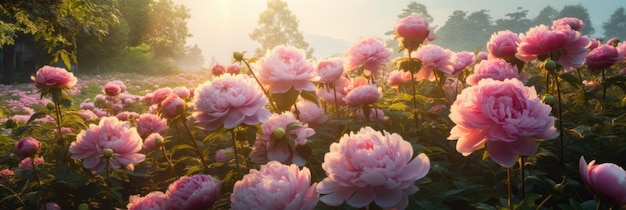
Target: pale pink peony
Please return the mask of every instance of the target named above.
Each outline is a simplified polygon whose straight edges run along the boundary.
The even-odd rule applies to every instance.
[[[264,85],[269,86],[268,93],[284,93],[293,88],[300,91],[315,91],[315,87],[312,81],[316,80],[315,69],[314,65],[306,60],[306,55],[304,51],[293,47],[277,46],[270,51],[262,58],[258,61],[258,80]]]
[[[503,30],[496,33],[492,34],[490,39],[487,45],[487,49],[489,52],[489,59],[498,58],[502,58],[502,59],[510,57],[514,57],[517,52],[517,45],[522,41],[517,34],[512,32],[508,30]]]
[[[29,157],[33,156],[39,151],[41,144],[37,139],[30,137],[25,137],[16,142],[14,148],[14,153],[19,156],[24,157]]]
[[[386,47],[385,43],[381,39],[371,38],[365,38],[355,43],[349,48],[345,54],[346,60],[345,66],[345,70],[350,71],[358,68],[362,66],[364,67],[364,73],[367,75],[377,75],[379,71],[385,69],[386,65],[390,62],[391,49]]]
[[[626,171],[621,167],[612,163],[605,163],[596,165],[594,160],[587,164],[585,159],[581,156],[579,163],[579,172],[584,183],[591,192],[602,198],[607,198],[620,205],[626,204]]]
[[[604,44],[590,51],[587,55],[586,59],[586,63],[589,69],[589,70],[597,72],[610,67],[617,63],[621,59],[620,54],[617,49],[613,46],[608,44]]]
[[[413,53],[411,55],[412,58],[417,58],[422,61],[421,69],[419,71],[416,75],[416,80],[420,80],[427,79],[431,81],[435,80],[434,70],[436,69],[446,74],[446,75],[450,75],[454,72],[454,68],[453,63],[451,59],[453,52],[449,50],[433,44],[429,44],[423,46]]]
[[[211,68],[211,72],[213,75],[214,76],[218,76],[224,74],[226,72],[226,68],[221,64],[219,63],[215,63]]]
[[[158,140],[163,141],[164,139],[162,135],[158,133],[152,133],[145,138],[143,145],[142,151],[145,152],[150,152],[159,149],[159,147],[156,142]]]
[[[141,137],[146,137],[149,135],[153,133],[160,133],[166,130],[167,120],[160,117],[154,114],[146,113],[139,115],[139,117],[136,123],[137,131]]]
[[[346,94],[345,88],[350,84],[350,80],[347,78],[342,76],[338,80],[334,82],[334,88],[326,86],[321,87],[316,90],[316,94],[321,100],[334,105],[336,100],[338,105],[345,105],[345,101],[341,100]],[[334,99],[336,98],[337,100]]]
[[[72,88],[77,82],[77,78],[70,72],[63,68],[55,67],[46,65],[37,70],[35,77],[31,75],[31,79],[35,82],[36,87],[40,89],[44,88],[49,89],[49,88],[58,89],[64,89],[68,90]]]
[[[239,74],[241,72],[241,68],[240,65],[236,64],[229,64],[231,65],[227,66],[226,71],[227,73],[234,74]]]
[[[450,108],[450,119],[456,124],[450,132],[449,140],[458,140],[456,147],[457,151],[466,156],[485,146],[490,158],[502,166],[509,168],[515,164],[518,155],[528,156],[534,154],[537,149],[537,140],[556,138],[559,134],[554,126],[555,118],[550,116],[551,107],[543,103],[538,97],[534,87],[526,87],[522,82],[515,78],[502,81],[487,78],[479,81],[477,85],[464,89]]]
[[[392,70],[394,71],[390,71],[388,77],[387,82],[390,87],[398,88],[402,83],[403,84],[407,82],[403,77],[404,73],[404,72],[397,70]],[[410,78],[409,76],[409,80],[410,82]]]
[[[71,143],[69,150],[72,154],[71,159],[82,159],[84,167],[91,169],[92,174],[102,171],[107,165],[106,160],[102,156],[104,150],[109,149],[113,151],[113,156],[108,160],[111,167],[118,168],[125,166],[130,169],[134,169],[133,163],[137,163],[145,160],[145,155],[139,153],[143,146],[143,140],[137,132],[136,128],[130,126],[128,122],[119,121],[116,117],[103,117],[100,121],[98,125],[90,124],[88,130],[82,130],[76,137],[77,140]]]
[[[375,104],[382,95],[382,92],[376,85],[368,84],[364,85],[358,86],[347,93],[343,99],[348,106],[357,106]]]
[[[186,87],[182,86],[180,87],[176,87],[172,89],[173,93],[177,95],[178,96],[183,99],[187,99],[190,98],[191,94],[191,91]]]
[[[168,119],[172,119],[177,117],[184,113],[185,109],[185,102],[179,96],[175,94],[172,94],[167,97],[161,102],[161,112],[162,116]]]
[[[276,161],[271,161],[266,164],[261,166],[259,170],[253,169],[240,180],[235,183],[233,188],[233,192],[230,196],[231,204],[231,209],[236,210],[264,209],[299,210],[310,210],[315,208],[319,200],[319,195],[316,191],[317,183],[311,184],[311,175],[310,171],[306,166],[301,169],[295,164],[288,165],[284,165]]]
[[[348,84],[344,87],[344,92],[345,90],[346,94],[361,86],[367,85],[369,84],[369,80],[364,77],[355,77],[350,80]]]
[[[319,76],[319,83],[332,83],[339,79],[344,73],[344,67],[343,60],[340,58],[333,58],[329,59],[320,60],[317,66],[316,71]]]
[[[184,209],[208,209],[212,207],[220,194],[221,182],[212,176],[203,174],[196,174],[191,176],[184,176],[168,186],[166,193],[168,201],[168,205],[167,209],[173,210]]]
[[[152,99],[150,103],[151,104],[159,104],[168,96],[175,93],[173,91],[170,87],[166,87],[164,88],[160,88],[154,91],[152,96],[151,99]]]
[[[451,59],[453,63],[453,67],[454,71],[449,75],[453,76],[457,76],[464,70],[469,66],[474,64],[475,62],[475,58],[474,53],[466,51],[462,51],[460,52],[454,53]]]
[[[300,121],[304,123],[308,124],[308,126],[313,128],[317,127],[328,120],[328,116],[323,109],[313,102],[308,100],[300,99],[295,105],[299,112],[298,116]],[[295,113],[296,109],[293,107],[291,111]]]
[[[408,195],[414,194],[419,189],[414,184],[416,180],[425,176],[430,168],[429,158],[424,154],[420,154],[413,159],[413,146],[396,133],[391,134],[385,131],[381,133],[369,127],[365,127],[354,133],[345,134],[338,142],[330,144],[330,151],[325,154],[322,166],[328,176],[317,185],[317,192],[324,195],[319,199],[326,204],[333,206],[341,205],[345,200],[351,207],[362,208],[368,205],[373,201],[379,206],[386,209],[405,209],[408,204]]]
[[[517,49],[516,57],[523,61],[529,62],[540,57],[550,57],[555,60],[564,67],[564,70],[568,71],[573,68],[580,67],[584,63],[587,52],[587,48],[590,43],[588,36],[581,36],[579,32],[566,27],[558,30],[550,30],[546,25],[540,25],[529,29],[529,31],[524,34],[520,34],[520,42]]]
[[[273,114],[269,120],[261,125],[262,133],[257,135],[256,141],[253,146],[252,151],[249,156],[253,162],[261,164],[274,160],[287,164],[291,164],[293,163],[302,166],[306,164],[306,160],[296,151],[297,147],[307,144],[308,138],[314,135],[315,131],[296,119],[295,115],[290,112],[283,112],[281,115]],[[276,137],[273,132],[278,129],[283,129],[284,133],[283,136]],[[292,146],[287,138],[292,138]],[[295,125],[297,128],[290,129],[290,127],[294,127]]]
[[[129,196],[129,202],[126,206],[128,210],[166,210],[168,202],[167,196],[163,192],[159,191],[152,191],[142,198],[138,195],[133,195]]]
[[[211,131],[215,130],[223,126],[225,129],[232,129],[243,123],[249,125],[254,125],[266,121],[271,114],[265,107],[268,101],[263,92],[255,81],[245,74],[231,75],[233,74],[224,74],[210,81],[208,81],[198,86],[195,93],[193,102],[195,109],[192,115],[204,129]]]
[[[18,164],[18,168],[21,170],[32,170],[33,168],[33,163],[34,161],[35,167],[45,162],[45,159],[42,157],[35,157],[32,162],[31,159],[31,157],[26,157]]]
[[[502,59],[491,59],[487,60],[484,60],[474,66],[474,73],[466,78],[466,83],[470,85],[477,85],[480,80],[484,79],[489,78],[502,81],[506,79],[516,78],[520,80],[524,80],[524,77],[518,73],[518,68]]]
[[[567,26],[573,30],[577,31],[581,31],[580,30],[584,25],[583,21],[577,18],[573,17],[563,17],[565,18],[558,19],[553,21],[552,25],[552,29],[555,30],[562,28],[565,26]]]

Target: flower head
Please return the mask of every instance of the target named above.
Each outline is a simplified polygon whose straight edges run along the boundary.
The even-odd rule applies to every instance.
[[[328,177],[321,181],[317,187],[317,192],[324,195],[319,199],[328,205],[335,206],[341,205],[345,200],[351,207],[362,208],[374,201],[381,207],[403,209],[408,205],[408,194],[414,194],[418,189],[414,184],[416,180],[422,178],[429,172],[430,162],[425,153],[413,158],[413,149],[410,143],[406,141],[398,134],[391,134],[385,131],[383,133],[376,131],[370,127],[365,127],[355,133],[345,134],[338,142],[330,144],[330,151],[326,153],[322,165]]]
[[[184,113],[185,107],[185,102],[179,96],[175,94],[172,94],[167,97],[161,102],[161,115],[168,119],[172,119],[177,117]]]
[[[23,157],[30,157],[34,155],[39,151],[41,143],[36,139],[31,137],[26,137],[19,140],[19,141],[15,143],[14,152],[17,155]]]
[[[129,202],[126,206],[128,210],[165,210],[167,206],[168,202],[167,196],[163,192],[159,191],[154,191],[149,193],[146,196],[142,197],[138,195],[131,195],[129,198]]]
[[[398,21],[395,27],[395,32],[401,39],[404,46],[411,51],[416,50],[419,45],[421,44],[429,37],[430,33],[429,25],[428,21],[420,16],[415,15],[411,15],[403,18]]]
[[[63,89],[68,90],[72,88],[77,82],[77,78],[70,72],[63,68],[56,67],[45,65],[37,71],[35,76],[31,76],[31,80],[35,82],[36,87],[40,89]]]
[[[18,164],[18,168],[21,170],[32,170],[33,168],[32,162],[33,163],[34,161],[35,167],[45,162],[44,158],[42,157],[37,157],[31,160],[31,157],[26,157]]]
[[[260,170],[251,169],[249,174],[244,175],[243,179],[236,182],[233,188],[233,192],[230,197],[231,203],[231,208],[235,210],[260,209],[310,210],[314,209],[319,200],[319,195],[316,191],[317,183],[311,184],[311,175],[309,170],[306,166],[301,169],[295,164],[288,165],[284,165],[276,161],[271,161],[266,164],[261,166]]]
[[[516,162],[518,154],[527,156],[536,153],[537,139],[553,139],[559,135],[554,126],[554,118],[550,116],[551,107],[543,103],[538,96],[534,88],[526,86],[516,78],[501,81],[487,78],[479,81],[477,85],[464,89],[450,108],[450,119],[456,124],[450,132],[449,140],[458,140],[456,147],[457,151],[466,156],[479,149],[485,147],[492,160],[505,167],[512,167]]]
[[[196,175],[182,177],[168,186],[166,193],[168,200],[168,209],[208,209],[212,207],[219,195],[221,186],[221,182],[212,176],[203,174],[194,174]]]
[[[584,183],[590,191],[601,197],[610,199],[620,205],[626,204],[626,171],[621,167],[615,164],[611,163],[595,164],[595,159],[587,164],[585,159],[581,156],[579,163],[579,172]]]
[[[138,118],[136,123],[137,131],[141,137],[146,137],[149,135],[153,133],[159,133],[165,131],[167,123],[167,120],[160,117],[154,114],[146,113],[139,115],[139,118]]]
[[[489,52],[489,59],[498,58],[502,58],[502,59],[510,57],[514,57],[517,52],[517,45],[522,41],[517,34],[512,32],[508,30],[503,30],[505,31],[500,31],[491,35],[491,37],[487,45],[487,49]]]
[[[191,92],[187,87],[182,86],[180,87],[176,87],[172,89],[173,93],[177,95],[178,96],[183,99],[187,99],[190,98],[192,90]]]
[[[121,87],[117,84],[116,83],[108,82],[108,84],[107,82],[103,88],[103,93],[107,95],[108,96],[119,96],[119,95],[122,91]]]
[[[308,100],[301,99],[295,104],[299,113],[298,115],[301,122],[308,124],[309,127],[316,127],[321,124],[328,120],[328,115],[326,115],[323,109],[319,107],[316,103]],[[292,108],[291,112],[295,112],[296,108]]]
[[[574,30],[569,29],[569,26],[564,27],[557,30],[550,30],[546,25],[540,25],[529,29],[529,31],[524,34],[520,34],[520,42],[517,49],[516,57],[523,61],[529,62],[537,58],[545,59],[545,58],[549,57],[553,60],[558,61],[564,68],[567,71],[572,68],[580,67],[584,63],[587,52],[587,48],[590,43],[588,36],[581,36],[579,32]]]
[[[249,76],[242,74],[235,75],[229,74],[224,74],[210,81],[206,82],[198,86],[195,90],[194,98],[193,102],[195,109],[192,115],[199,123],[203,128],[210,131],[215,130],[222,126],[227,129],[231,129],[236,127],[243,123],[249,125],[254,125],[265,121],[269,118],[270,113],[265,107],[268,101],[260,87]]]
[[[580,29],[584,26],[584,22],[581,20],[577,18],[573,17],[563,17],[565,18],[558,19],[553,21],[552,28],[556,30],[564,27],[565,26],[566,26],[576,31],[580,31]]]
[[[472,85],[476,85],[479,81],[483,79],[490,78],[496,80],[501,80],[515,78],[522,80],[523,78],[518,72],[517,66],[514,66],[502,59],[490,59],[488,60],[484,60],[477,64],[474,69],[474,74],[468,76],[466,79],[467,84]]]
[[[379,70],[384,69],[385,67],[390,61],[391,50],[387,48],[382,40],[373,38],[365,38],[353,44],[348,50],[345,54],[346,58],[345,69],[349,71],[359,68],[362,65],[366,74],[373,75],[377,75]]]
[[[137,163],[142,161],[146,158],[144,154],[139,153],[143,146],[143,141],[135,128],[130,126],[128,122],[120,121],[115,117],[102,117],[98,125],[90,124],[88,130],[83,130],[76,136],[77,140],[71,143],[69,150],[72,153],[71,158],[76,159],[82,159],[84,167],[91,169],[92,173],[96,173],[104,169],[107,165],[106,161],[109,161],[109,165],[114,168],[118,168],[125,166],[130,169],[134,168],[133,163]],[[113,154],[112,158],[102,158],[104,150],[111,150]]]
[[[258,78],[261,83],[269,87],[268,93],[284,93],[288,91],[292,88],[302,91],[315,91],[315,87],[312,81],[316,80],[315,69],[312,63],[306,60],[306,56],[304,51],[293,47],[278,46],[267,52],[267,53],[264,57],[260,59],[258,65],[259,69]]]
[[[221,64],[220,63],[216,63],[211,69],[211,73],[215,76],[218,76],[225,73],[226,71],[225,67]]]
[[[620,54],[616,48],[616,47],[612,46],[608,44],[604,44],[590,51],[587,55],[586,59],[586,63],[589,69],[593,71],[599,71],[606,68],[613,66],[615,64],[621,59]]]
[[[370,84],[358,86],[351,90],[345,95],[343,99],[346,103],[346,104],[350,106],[354,106],[367,105],[376,103],[380,98],[382,94],[380,89],[376,85]]]
[[[144,152],[148,152],[153,151],[158,149],[161,145],[157,145],[157,143],[159,140],[162,144],[164,139],[163,136],[158,133],[153,133],[151,134],[145,138],[142,150]]]
[[[475,58],[474,53],[466,51],[462,51],[460,52],[454,53],[451,59],[453,63],[453,67],[454,71],[449,75],[453,76],[457,76],[465,69],[469,66],[474,64],[475,62]]]
[[[319,62],[316,69],[319,76],[319,82],[322,83],[331,83],[337,80],[343,75],[344,71],[344,67],[343,60],[340,58],[332,58],[330,59],[326,59],[319,61]]]
[[[433,44],[429,44],[423,46],[416,51],[414,53],[412,57],[420,59],[422,62],[421,68],[416,76],[416,80],[420,80],[427,79],[431,81],[435,81],[435,76],[433,71],[436,69],[450,76],[454,71],[453,63],[451,60],[453,53],[449,50]]]

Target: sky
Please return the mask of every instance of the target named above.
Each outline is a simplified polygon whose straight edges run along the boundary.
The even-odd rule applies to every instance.
[[[388,31],[393,30],[397,17],[407,5],[415,0],[286,0],[288,8],[297,18],[299,22],[299,29],[304,35],[305,40],[314,48],[313,56],[318,58],[327,57],[345,52],[351,44],[365,37],[388,39],[393,38],[383,34]],[[267,9],[266,0],[174,0],[175,3],[185,5],[189,10],[191,17],[188,21],[188,30],[193,36],[187,39],[186,45],[191,46],[197,44],[202,50],[205,60],[205,66],[209,67],[212,60],[223,64],[232,62],[232,51],[248,51],[247,56],[253,56],[253,52],[260,44],[249,39],[249,35],[257,26],[257,22],[261,13]],[[606,22],[610,16],[619,7],[626,7],[626,0],[548,0],[429,0],[417,2],[425,5],[429,13],[434,19],[431,25],[441,27],[452,13],[456,10],[471,12],[486,9],[493,20],[503,18],[505,14],[517,11],[518,7],[529,10],[527,18],[531,19],[537,16],[540,10],[549,5],[559,11],[566,5],[583,5],[590,14],[591,24],[597,32],[591,36],[603,37],[602,23]]]

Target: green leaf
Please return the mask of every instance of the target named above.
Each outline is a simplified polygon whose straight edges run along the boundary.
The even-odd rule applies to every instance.
[[[390,110],[394,110],[401,111],[406,110],[408,106],[405,103],[399,102],[398,103],[394,103],[389,106],[388,109]]]
[[[296,152],[302,157],[306,160],[309,156],[311,156],[313,150],[311,146],[308,143],[304,145],[298,145],[296,148]]]
[[[562,73],[564,74],[560,74],[559,77],[567,82],[573,86],[577,88],[578,88],[582,85],[582,81],[580,81],[578,77],[573,75],[572,73]]]
[[[69,55],[66,50],[61,50],[60,52],[61,58],[63,62],[68,69],[71,69],[71,63]]]
[[[42,118],[47,116],[48,114],[47,112],[43,112],[39,111],[41,112],[37,112],[32,115],[31,116],[27,122],[27,124],[32,122],[37,119]]]
[[[313,102],[317,105],[319,105],[317,96],[315,92],[316,91],[301,91],[300,96],[304,99]]]
[[[296,101],[299,94],[299,91],[295,90],[292,86],[287,92],[283,93],[275,93],[270,96],[275,100],[277,107],[278,105],[279,112],[290,111],[292,106],[295,102]]]

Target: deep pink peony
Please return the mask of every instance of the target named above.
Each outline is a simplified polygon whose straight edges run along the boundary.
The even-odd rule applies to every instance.
[[[376,103],[381,96],[382,92],[376,85],[368,84],[366,85],[362,85],[355,88],[351,90],[347,93],[343,99],[348,106],[356,106],[367,105]]]
[[[65,89],[71,89],[77,82],[77,78],[70,72],[63,68],[49,66],[45,65],[37,71],[35,76],[31,76],[31,80],[35,82],[36,87],[40,89],[44,88]]]
[[[327,121],[328,120],[328,116],[323,109],[313,102],[308,100],[300,99],[295,105],[299,113],[298,117],[301,122],[308,124],[308,126],[314,128]],[[295,112],[297,110],[294,108],[292,108],[291,112]]]
[[[338,105],[345,105],[345,101],[341,100],[346,94],[345,88],[350,84],[350,80],[347,78],[342,76],[338,80],[334,82],[334,88],[326,86],[319,88],[316,90],[316,94],[321,100],[333,105],[335,104],[335,96]]]
[[[226,72],[226,68],[221,64],[219,63],[215,63],[211,68],[211,72],[213,75],[214,76],[218,76],[224,74]]]
[[[310,210],[315,208],[319,200],[319,195],[316,191],[317,183],[311,184],[311,175],[310,171],[306,166],[301,169],[295,164],[288,165],[284,165],[276,161],[271,161],[266,164],[261,166],[259,170],[253,169],[240,180],[235,183],[233,188],[233,192],[230,196],[231,206],[232,210],[266,209],[297,210]]]
[[[612,163],[606,163],[595,165],[595,159],[587,164],[585,159],[581,156],[579,163],[579,172],[584,183],[591,192],[603,198],[607,198],[620,205],[626,204],[626,171],[621,167]]]
[[[398,21],[395,27],[396,34],[404,39],[417,40],[421,40],[422,41],[427,38],[430,32],[429,25],[428,21],[420,16],[415,15],[411,15],[403,18]]]
[[[498,58],[502,58],[502,59],[510,57],[514,57],[517,51],[517,45],[522,41],[517,34],[512,32],[508,30],[503,30],[496,33],[492,34],[490,39],[487,45],[487,49],[489,52],[489,59]]]
[[[146,113],[139,115],[139,117],[136,123],[137,131],[141,137],[145,137],[144,138],[153,133],[160,133],[166,130],[167,120],[160,117],[154,114]]]
[[[502,81],[487,78],[479,81],[477,85],[464,89],[450,108],[450,118],[456,125],[450,131],[449,141],[458,139],[456,146],[457,151],[466,156],[479,149],[485,147],[492,160],[505,167],[510,168],[516,163],[517,155],[529,156],[535,153],[537,149],[537,140],[556,138],[559,134],[554,126],[555,118],[550,116],[551,107],[543,103],[538,97],[534,87],[526,87],[522,82],[515,78]]]
[[[212,176],[203,174],[196,174],[191,176],[184,176],[168,186],[166,193],[168,201],[168,205],[167,209],[171,210],[186,209],[208,209],[212,207],[220,194],[221,182]]]
[[[523,61],[529,62],[539,57],[550,57],[555,60],[564,67],[564,70],[568,71],[573,68],[580,67],[584,63],[587,52],[587,48],[590,43],[588,36],[581,36],[579,32],[568,28],[570,26],[566,26],[557,30],[550,30],[546,25],[540,25],[529,29],[529,31],[524,34],[520,34],[520,42],[517,49],[516,57]]]
[[[35,167],[45,162],[45,159],[42,157],[37,157],[33,159],[32,159],[33,161],[31,161],[31,157],[26,157],[18,164],[18,168],[21,170],[32,170],[33,168],[33,163],[34,161]]]
[[[514,66],[502,59],[490,59],[488,60],[484,60],[479,63],[475,65],[474,73],[466,78],[466,83],[470,85],[477,85],[480,80],[484,79],[489,78],[502,81],[506,79],[516,78],[524,82],[525,78],[518,73],[518,67]]]
[[[306,55],[304,51],[293,47],[277,46],[270,51],[262,58],[258,61],[258,80],[264,85],[269,86],[268,93],[284,93],[288,91],[292,88],[302,91],[315,91],[315,87],[313,81],[317,79],[315,73],[315,68],[313,64],[306,60]]]
[[[164,88],[160,88],[154,91],[151,98],[150,104],[159,104],[168,96],[175,93],[173,91],[170,87],[166,87]]]
[[[261,164],[274,160],[287,164],[291,164],[293,163],[302,166],[306,164],[306,160],[296,151],[296,147],[307,144],[308,138],[314,135],[315,131],[296,119],[295,115],[290,112],[283,112],[281,115],[275,114],[266,122],[261,125],[262,133],[258,135],[249,156],[253,162]],[[282,129],[286,132],[283,137],[279,138],[274,135],[273,134],[276,129]],[[293,145],[290,145],[288,138],[293,138]],[[292,126],[298,126],[298,128],[292,129],[288,129]]]
[[[457,76],[464,70],[469,66],[473,65],[475,62],[475,57],[474,53],[466,51],[462,51],[460,52],[454,53],[451,59],[453,63],[453,67],[454,71],[449,75],[453,76]]]
[[[108,96],[119,96],[122,91],[122,89],[119,85],[118,83],[111,82],[107,82],[103,88],[103,93],[107,95]]]
[[[621,59],[620,54],[616,48],[616,47],[612,46],[608,44],[604,44],[590,51],[587,55],[586,59],[586,63],[588,67],[591,71],[599,71],[603,69],[608,68],[612,66],[617,63]]]
[[[180,87],[176,87],[172,89],[173,93],[177,95],[181,98],[183,99],[187,99],[190,98],[191,94],[191,91],[186,87],[182,86]]]
[[[418,189],[414,184],[416,180],[425,176],[430,168],[430,160],[424,153],[413,158],[413,146],[396,133],[391,134],[385,131],[381,133],[369,127],[365,127],[356,133],[345,134],[338,142],[330,144],[330,151],[325,154],[322,166],[328,176],[317,185],[317,192],[324,195],[319,199],[326,204],[333,206],[341,205],[345,200],[351,207],[362,208],[374,201],[382,208],[390,208],[405,209],[408,204],[408,195],[415,193]]]
[[[231,75],[233,74],[225,74],[199,85],[196,89],[193,102],[195,109],[192,115],[204,129],[211,131],[215,130],[223,126],[225,129],[232,129],[243,123],[249,125],[254,125],[266,121],[271,114],[265,107],[268,101],[263,92],[255,81],[245,74]]]
[[[320,61],[319,62],[317,66],[316,71],[319,76],[319,83],[332,83],[339,79],[343,74],[344,72],[344,64],[342,59],[340,58],[331,58],[329,59],[324,59]]]
[[[29,157],[33,156],[39,151],[41,144],[37,139],[30,137],[25,137],[16,142],[14,148],[14,153],[19,156],[24,157]]]
[[[451,59],[453,52],[449,50],[433,44],[429,44],[423,46],[413,53],[411,57],[420,59],[422,62],[421,68],[416,75],[416,80],[420,80],[427,79],[431,81],[435,80],[434,70],[436,69],[446,74],[447,75],[451,75],[454,71],[453,63]]]
[[[563,17],[565,18],[558,19],[553,21],[552,25],[552,29],[559,29],[564,27],[567,26],[573,30],[578,31],[584,26],[584,22],[581,20],[577,18],[573,17]]]
[[[166,195],[160,191],[154,191],[149,193],[146,196],[142,197],[138,195],[131,195],[129,198],[129,202],[126,206],[128,210],[166,210],[168,202]]]
[[[163,141],[164,140],[163,136],[158,133],[153,133],[146,137],[143,144],[142,152],[150,152],[159,149],[159,147],[156,142],[157,142],[157,140]]]
[[[351,71],[363,66],[365,74],[373,75],[377,75],[380,70],[385,69],[385,67],[390,61],[391,49],[386,47],[385,43],[382,40],[374,38],[365,38],[355,43],[349,48],[345,54],[346,60],[345,66],[345,70]]]
[[[239,74],[241,72],[241,68],[240,65],[236,64],[229,64],[231,65],[227,66],[226,71],[227,73],[234,74]]]
[[[77,140],[71,143],[69,150],[72,153],[71,158],[76,159],[82,159],[84,167],[91,169],[91,173],[98,173],[107,166],[106,159],[102,157],[104,150],[109,149],[113,151],[113,156],[108,160],[111,167],[118,168],[125,166],[130,169],[134,169],[133,163],[137,163],[145,160],[145,155],[139,153],[143,146],[143,140],[137,132],[136,128],[130,126],[129,122],[120,121],[115,117],[102,117],[98,125],[90,124],[88,130],[82,130],[76,137]]]
[[[175,118],[179,116],[184,113],[185,109],[185,102],[179,96],[175,94],[172,94],[167,97],[161,102],[161,113],[165,118],[170,119]]]

